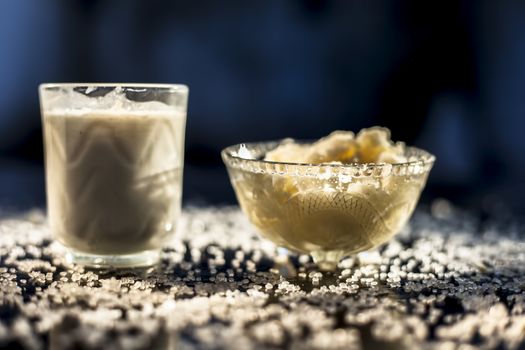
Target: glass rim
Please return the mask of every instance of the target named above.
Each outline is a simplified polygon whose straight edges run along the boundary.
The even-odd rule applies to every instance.
[[[183,92],[187,92],[189,89],[187,85],[183,84],[152,83],[114,83],[110,82],[106,83],[74,82],[67,83],[43,83],[39,84],[39,90],[45,90],[55,88],[64,88],[87,87],[93,87],[100,88],[104,87],[111,88],[115,88],[119,87],[126,88],[163,89]]]

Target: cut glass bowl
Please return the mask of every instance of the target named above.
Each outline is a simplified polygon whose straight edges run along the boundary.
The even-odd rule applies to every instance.
[[[414,147],[406,147],[407,162],[396,164],[383,163],[351,164],[320,164],[316,165],[267,161],[262,160],[267,152],[277,147],[280,142],[265,142],[234,145],[223,150],[221,154],[241,208],[262,235],[277,245],[296,252],[310,254],[321,270],[334,270],[342,257],[373,248],[387,241],[403,227],[413,212],[436,157],[425,151]]]

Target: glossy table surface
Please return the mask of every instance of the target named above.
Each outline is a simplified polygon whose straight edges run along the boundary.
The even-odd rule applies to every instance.
[[[307,256],[288,253],[259,238],[254,229],[236,207],[185,208],[176,237],[164,249],[161,265],[149,269],[111,271],[85,269],[69,265],[63,258],[64,249],[52,240],[42,211],[36,210],[15,214],[0,211],[0,347],[71,349],[245,349],[254,348],[427,349],[521,348],[525,346],[525,234],[521,226],[483,225],[463,213],[452,211],[438,218],[422,212],[416,213],[411,222],[397,237],[377,250],[344,259],[335,273],[322,273],[316,270]]]

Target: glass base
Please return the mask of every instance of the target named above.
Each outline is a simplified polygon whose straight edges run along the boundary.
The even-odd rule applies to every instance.
[[[142,267],[152,266],[158,263],[160,259],[160,250],[148,250],[133,254],[117,255],[103,255],[91,254],[68,249],[66,256],[66,260],[71,263],[84,266],[98,268],[119,268]]]

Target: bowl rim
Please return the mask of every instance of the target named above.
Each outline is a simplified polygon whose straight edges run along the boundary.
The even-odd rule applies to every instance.
[[[288,142],[291,140],[289,139],[274,140],[258,142],[254,142],[240,143],[228,146],[221,151],[221,155],[224,161],[233,160],[255,164],[266,164],[279,166],[279,165],[310,168],[314,167],[319,168],[351,168],[355,169],[383,167],[387,166],[398,167],[408,166],[417,164],[431,166],[434,164],[436,157],[428,151],[412,146],[405,146],[405,150],[419,153],[419,155],[412,159],[405,162],[393,163],[379,162],[381,163],[356,163],[334,164],[326,163],[314,164],[310,163],[288,162],[273,161],[261,159],[255,159],[242,157],[237,154],[239,149],[243,147],[247,148],[259,146],[277,146],[284,142]],[[311,140],[297,140],[293,139],[293,142],[300,143],[311,143]]]

